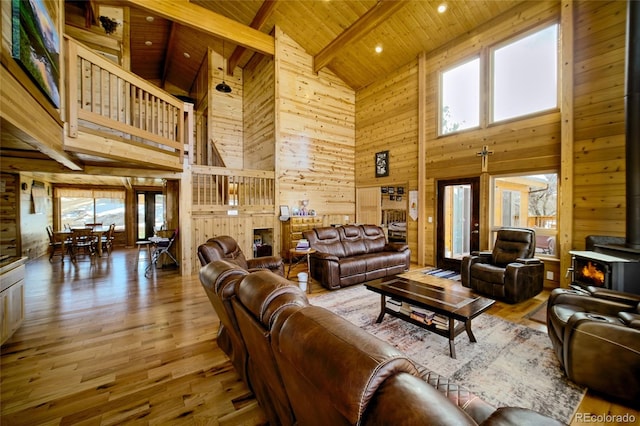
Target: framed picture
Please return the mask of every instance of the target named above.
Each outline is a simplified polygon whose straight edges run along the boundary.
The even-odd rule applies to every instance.
[[[381,193],[383,194],[387,194],[388,190],[388,188],[386,187],[381,187]]]
[[[388,187],[388,194],[394,194],[395,192],[395,187]]]
[[[375,177],[384,177],[389,175],[389,151],[383,151],[375,154]]]
[[[404,187],[397,187],[397,194],[404,194]]]
[[[12,0],[12,57],[19,63],[29,76],[48,98],[57,109],[60,105],[60,95],[59,91],[60,77],[60,40],[57,28],[43,0]]]

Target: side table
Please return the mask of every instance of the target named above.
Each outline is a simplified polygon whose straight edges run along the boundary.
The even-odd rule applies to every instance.
[[[310,254],[317,252],[315,249],[311,248],[303,250],[293,248],[289,250],[289,257],[290,261],[287,273],[287,279],[289,278],[290,274],[292,268],[303,262],[306,262],[306,271],[309,275],[308,279],[310,280],[310,267],[309,258]],[[308,281],[307,286],[307,293],[311,293],[311,288],[310,281]],[[299,259],[294,263],[293,260],[294,257]]]

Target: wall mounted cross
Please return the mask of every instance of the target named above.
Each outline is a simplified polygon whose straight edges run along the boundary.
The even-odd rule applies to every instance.
[[[482,172],[487,172],[488,170],[488,156],[493,154],[495,152],[491,150],[489,150],[487,145],[484,145],[481,151],[476,153],[477,157],[482,157]]]

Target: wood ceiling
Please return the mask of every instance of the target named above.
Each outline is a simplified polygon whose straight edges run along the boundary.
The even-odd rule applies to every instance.
[[[165,0],[126,0],[119,3],[131,7],[131,36],[132,71],[155,83],[187,95],[209,46],[229,59],[234,54],[232,62],[243,68],[257,49],[245,50],[241,56],[235,51],[241,38],[238,34],[222,34],[225,28],[214,25],[217,18],[224,17],[248,27],[253,27],[268,36],[276,24],[314,57],[317,69],[325,65],[355,90],[364,87],[414,59],[422,52],[430,52],[463,35],[519,4],[522,0],[459,0],[453,1],[433,0],[306,0],[302,1],[282,0],[188,0],[174,1],[175,10],[165,7]],[[202,30],[180,23],[191,11],[198,16]],[[438,13],[437,8],[445,2],[447,9],[444,13]],[[379,44],[384,50],[378,54],[374,50]],[[154,17],[153,22],[147,22],[147,16]],[[146,41],[153,41],[151,46],[144,45]],[[179,10],[189,10],[178,15]],[[166,19],[171,12],[175,15]],[[183,56],[186,51],[190,58]]]
[[[188,96],[209,47],[224,55],[233,66],[244,67],[254,55],[274,55],[274,41],[271,34],[276,24],[313,56],[316,71],[325,67],[331,70],[355,90],[366,86],[416,58],[422,52],[430,52],[469,32],[523,2],[519,0],[312,0],[65,0],[65,31],[74,38],[84,34],[83,42],[113,57],[122,56],[123,46],[128,44],[131,71],[174,95]],[[19,140],[9,140],[3,131],[2,154],[5,166],[8,158],[23,154],[31,166],[46,162],[47,156],[32,150]],[[115,34],[107,36],[95,19],[88,27],[87,11],[99,16],[101,10],[115,10],[120,23]],[[95,175],[108,168],[97,158],[80,158],[75,154],[75,159],[88,166],[84,171]],[[50,165],[41,169],[53,183],[77,178],[56,173],[56,166],[65,169],[58,163],[49,161]],[[101,184],[112,181],[118,184],[132,182],[121,179],[120,174],[112,180],[97,178]],[[445,13],[438,13],[437,8],[444,3],[448,6]],[[108,174],[123,173],[125,165],[119,165],[120,169]],[[384,49],[381,53],[374,52],[377,45]],[[143,182],[154,183],[142,175]]]

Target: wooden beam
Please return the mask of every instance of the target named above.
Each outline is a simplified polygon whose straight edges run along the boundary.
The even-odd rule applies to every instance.
[[[27,172],[65,173],[70,173],[69,169],[56,161],[49,159],[18,157],[6,156],[4,152],[3,153],[2,160],[0,168],[2,172],[10,173]]]
[[[175,40],[176,36],[176,26],[174,22],[171,22],[170,27],[169,36],[166,50],[165,51],[164,65],[161,77],[160,87],[164,89],[167,75],[171,64],[171,58],[170,54],[174,51]]]
[[[259,30],[261,30],[263,26],[271,15],[274,10],[278,0],[265,0],[256,14],[249,27]],[[234,50],[228,61],[227,74],[231,76],[240,59],[246,50],[247,49],[241,46],[237,46]]]
[[[139,8],[185,26],[240,45],[257,52],[270,56],[274,55],[275,44],[273,37],[256,30],[224,16],[184,0],[125,0],[121,3],[127,6]]]
[[[381,0],[369,10],[318,53],[314,57],[314,73],[327,66],[346,46],[359,40],[377,27],[390,17],[406,4],[405,0]]]

